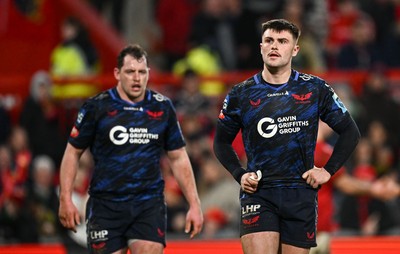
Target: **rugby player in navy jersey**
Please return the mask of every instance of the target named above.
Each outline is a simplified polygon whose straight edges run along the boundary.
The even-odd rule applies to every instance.
[[[316,246],[317,200],[317,193],[320,186],[328,181],[335,172],[344,164],[355,148],[360,137],[358,128],[349,113],[332,88],[323,79],[294,70],[290,64],[299,51],[298,40],[301,32],[295,24],[282,19],[276,19],[262,24],[262,34],[260,49],[263,61],[263,69],[252,77],[234,86],[225,99],[218,121],[214,143],[214,152],[220,161],[241,186],[240,198],[241,210],[240,237],[243,249],[245,254],[274,254],[278,253],[289,254],[302,254],[309,253],[311,247]],[[314,152],[317,136],[319,119],[328,124],[339,136],[331,156],[323,168],[314,167]],[[248,160],[246,167],[241,165],[232,146],[232,142],[240,130]]]
[[[114,76],[118,82],[116,86],[87,100],[81,108],[71,132],[62,162],[60,174],[60,198],[59,217],[63,226],[74,231],[81,222],[78,211],[71,199],[78,161],[85,149],[90,149],[95,162],[89,189],[89,198],[86,209],[87,242],[90,253],[126,253],[129,247],[130,253],[163,253],[165,245],[166,217],[166,208],[163,195],[164,185],[160,168],[160,158],[165,150],[174,175],[189,204],[186,220],[185,232],[192,238],[202,230],[203,217],[192,168],[185,148],[185,144],[171,100],[147,88],[149,73],[147,54],[139,45],[130,45],[122,50],[117,59],[117,66],[114,70]]]

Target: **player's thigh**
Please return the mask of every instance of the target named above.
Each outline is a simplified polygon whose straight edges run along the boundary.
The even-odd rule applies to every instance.
[[[130,253],[133,254],[149,253],[154,254],[163,254],[164,249],[164,245],[162,243],[150,241],[142,240],[133,240],[135,241],[130,241],[129,244]]]
[[[309,248],[304,248],[298,247],[291,245],[286,244],[282,244],[281,248],[282,252],[280,253],[285,254],[309,254],[310,250]]]
[[[125,253],[127,248],[126,237],[122,234],[127,230],[127,226],[132,222],[128,213],[130,205],[129,203],[121,202],[114,202],[106,200],[103,200],[91,197],[88,201],[86,213],[87,223],[86,221],[87,229],[87,242],[89,253]]]
[[[278,232],[269,231],[267,232],[262,232],[250,233],[242,236],[241,239],[242,246],[244,254],[257,254],[261,253],[266,254],[274,254],[278,253],[279,245],[279,241],[280,236]]]
[[[133,224],[126,230],[125,235],[126,239],[128,239],[128,243],[134,243],[137,241],[147,241],[152,242],[159,243],[165,247],[166,243],[165,239],[166,231],[166,205],[163,198],[159,197],[161,198],[157,198],[143,202],[138,209],[132,209],[134,210],[138,210],[134,212],[135,220]],[[148,244],[139,242],[141,243],[137,245],[148,246],[146,245],[153,246],[149,242]]]
[[[310,189],[285,189],[286,195],[281,195],[284,197],[281,208],[281,213],[282,215],[280,223],[281,242],[292,246],[296,246],[300,248],[308,249],[316,246],[316,231],[317,209],[317,191]]]
[[[240,237],[245,235],[258,232],[280,232],[280,220],[279,211],[277,208],[279,204],[279,199],[275,193],[272,189],[260,190],[258,193],[242,197],[240,201],[241,205]]]

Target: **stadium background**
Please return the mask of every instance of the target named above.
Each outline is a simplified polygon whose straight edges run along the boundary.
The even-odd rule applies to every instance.
[[[88,95],[75,94],[71,95],[62,92],[62,88],[74,83],[83,83],[97,91],[115,86],[112,71],[115,65],[115,56],[126,43],[139,42],[149,51],[151,64],[150,87],[172,96],[177,95],[182,87],[184,70],[168,65],[167,57],[159,9],[170,4],[177,8],[192,7],[196,5],[197,10],[191,10],[194,16],[201,8],[200,1],[193,0],[181,1],[156,0],[150,1],[121,1],[125,4],[120,13],[122,20],[120,24],[113,23],[110,3],[102,10],[96,10],[89,1],[75,0],[0,0],[0,103],[9,116],[11,125],[18,125],[21,111],[27,98],[30,94],[31,77],[39,70],[50,71],[52,50],[61,42],[60,28],[66,17],[73,16],[80,22],[87,32],[90,40],[97,53],[96,71],[89,75],[53,77],[54,86],[61,88],[55,98],[65,116],[61,121],[65,128],[69,128],[76,109]],[[344,69],[326,62],[324,69],[298,66],[301,70],[315,74],[327,80],[333,87],[345,84],[350,90],[355,101],[362,95],[364,86],[373,68],[383,68],[381,65],[373,65],[363,68]],[[257,72],[260,68],[235,68],[221,64],[213,71],[198,74],[202,82],[211,84],[198,92],[218,104],[228,88],[238,82]],[[165,253],[180,253],[188,250],[201,249],[209,251],[216,250],[220,253],[225,249],[233,253],[240,253],[240,247],[235,235],[230,234],[214,236],[220,241],[204,238],[190,242],[182,241],[184,236],[171,232],[171,244]],[[377,236],[338,238],[332,243],[332,253],[346,253],[346,248],[369,253],[387,248],[385,253],[396,253],[391,251],[399,251],[400,247],[396,236],[385,237]],[[0,249],[0,253],[45,253],[46,248],[56,248],[60,253],[65,253],[64,245],[52,242],[47,245],[25,245],[21,243],[4,240]],[[275,17],[275,11],[284,9],[285,1],[275,1],[243,0],[241,8],[254,9],[259,8],[259,12],[252,13],[259,17],[264,10],[269,18]],[[400,65],[383,66],[389,94],[399,107],[400,97]],[[325,1],[325,17],[330,21],[342,2],[358,2],[356,1],[333,1]],[[399,1],[381,1],[391,8],[396,18],[392,21],[400,23]],[[399,170],[398,158],[399,154],[396,146],[393,154],[395,163],[390,167]],[[378,1],[365,1],[366,3],[380,7]],[[218,219],[220,214],[210,212],[210,218]],[[316,4],[317,1],[303,0],[304,4]],[[394,54],[398,54],[399,45],[391,49]],[[375,23],[377,30],[381,27]],[[379,109],[381,105],[373,105]],[[57,253],[52,249],[49,253]],[[173,28],[179,32],[179,27]],[[188,119],[182,116],[182,121]],[[259,41],[252,41],[257,45]],[[226,238],[235,238],[227,241]],[[213,86],[218,87],[214,91]]]

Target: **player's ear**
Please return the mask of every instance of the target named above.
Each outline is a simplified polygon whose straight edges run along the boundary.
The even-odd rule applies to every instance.
[[[295,57],[298,53],[300,49],[300,46],[297,44],[296,44],[293,49],[292,56],[293,57]]]
[[[114,68],[114,75],[115,79],[120,80],[119,73],[120,75],[120,70],[118,68]]]

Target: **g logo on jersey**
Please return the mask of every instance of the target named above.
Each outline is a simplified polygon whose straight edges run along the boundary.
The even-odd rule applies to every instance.
[[[277,132],[278,128],[273,119],[268,117],[264,117],[266,118],[263,118],[258,122],[257,127],[258,132],[262,137],[266,138],[270,138],[274,136]],[[265,128],[263,130],[263,125],[266,123],[270,124]]]
[[[112,128],[109,134],[109,137],[112,142],[116,145],[121,145],[125,144],[128,140],[129,139],[129,135],[126,128],[122,126],[116,126]],[[115,134],[118,132],[120,132],[119,134]]]

